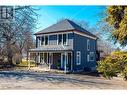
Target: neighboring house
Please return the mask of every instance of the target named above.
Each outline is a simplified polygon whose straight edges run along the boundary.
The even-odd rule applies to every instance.
[[[36,40],[36,48],[34,49],[30,49],[29,52],[30,55],[33,54],[35,55],[35,59],[37,63],[42,64],[48,64],[46,65],[50,68],[48,69],[60,69],[65,71],[71,71],[73,72],[78,71],[91,70],[95,70],[96,64],[96,53],[97,47],[96,45],[97,37],[84,29],[72,21],[67,19],[65,19],[43,30],[36,33],[35,32]]]

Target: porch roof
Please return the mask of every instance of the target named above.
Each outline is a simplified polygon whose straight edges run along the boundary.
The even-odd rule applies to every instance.
[[[43,51],[41,52],[45,51],[48,52],[46,51],[51,52],[56,51],[54,52],[59,51],[72,51],[73,49],[68,46],[58,45],[52,45],[54,46],[50,45],[52,46],[43,46],[38,48],[30,49],[29,48],[29,52],[39,52]]]

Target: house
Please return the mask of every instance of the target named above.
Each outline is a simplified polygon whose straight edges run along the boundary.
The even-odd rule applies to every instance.
[[[88,70],[95,70],[96,68],[96,53],[97,47],[96,45],[97,37],[78,25],[72,21],[67,19],[65,19],[43,30],[36,33],[35,32],[36,40],[36,48],[34,49],[30,49],[29,52],[30,56],[31,54],[35,55],[35,59],[36,63],[41,64],[45,64],[47,65],[49,69],[60,69],[65,71],[66,73],[67,71],[74,72]]]

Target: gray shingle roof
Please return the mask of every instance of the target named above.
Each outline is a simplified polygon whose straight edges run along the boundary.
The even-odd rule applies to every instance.
[[[43,51],[41,52],[46,51],[71,51],[72,49],[72,48],[68,46],[58,45],[53,45],[49,46],[44,46],[37,48],[33,49],[29,49],[29,51],[34,52],[36,52]]]
[[[53,24],[53,25],[48,27],[43,30],[36,33],[35,34],[35,35],[39,34],[48,33],[55,32],[59,32],[69,30],[76,30],[84,33],[93,37],[97,37],[96,36],[86,30],[72,21],[67,19],[66,19],[64,20],[63,20],[55,24]]]

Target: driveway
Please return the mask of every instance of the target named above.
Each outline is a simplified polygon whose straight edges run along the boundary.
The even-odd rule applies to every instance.
[[[59,74],[46,72],[42,72],[26,71],[0,71],[0,89],[76,89],[74,90],[81,89],[127,89],[127,82],[119,79],[115,79],[109,80],[102,78],[104,77],[95,76],[80,74]]]

